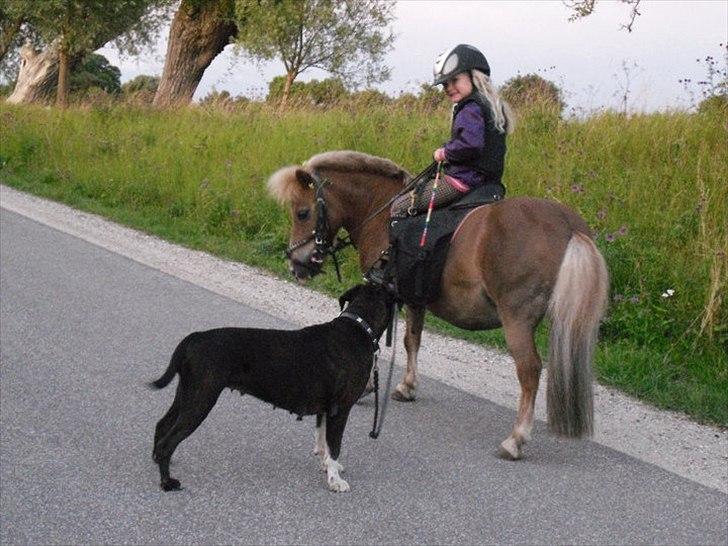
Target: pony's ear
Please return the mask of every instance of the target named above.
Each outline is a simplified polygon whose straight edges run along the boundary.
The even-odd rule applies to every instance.
[[[342,311],[346,303],[354,299],[359,291],[362,287],[361,285],[356,285],[348,290],[339,297],[339,302],[340,308]]]
[[[312,176],[308,172],[303,169],[298,168],[295,172],[296,177],[299,182],[304,188],[304,189],[309,188],[313,188],[315,182]]]

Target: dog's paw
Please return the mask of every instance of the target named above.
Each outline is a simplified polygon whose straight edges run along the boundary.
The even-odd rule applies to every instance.
[[[179,480],[173,478],[169,478],[162,481],[160,485],[163,490],[166,491],[181,490],[181,484]]]
[[[346,492],[350,491],[350,487],[348,483],[344,480],[339,477],[333,476],[329,476],[328,481],[328,486],[331,491],[340,493],[341,492]]]

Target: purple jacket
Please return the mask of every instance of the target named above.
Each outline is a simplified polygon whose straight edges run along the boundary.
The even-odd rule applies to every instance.
[[[487,106],[479,104],[480,97],[474,97],[475,93],[456,105],[452,127],[451,140],[444,145],[445,155],[448,163],[445,170],[446,174],[457,179],[472,189],[488,183],[501,183],[505,153],[505,135],[496,130],[493,124],[492,115]]]

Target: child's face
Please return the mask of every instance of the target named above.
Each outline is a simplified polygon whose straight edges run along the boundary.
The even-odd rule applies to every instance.
[[[467,72],[463,72],[447,80],[443,85],[443,90],[454,104],[469,96],[473,90],[473,86],[469,75]]]

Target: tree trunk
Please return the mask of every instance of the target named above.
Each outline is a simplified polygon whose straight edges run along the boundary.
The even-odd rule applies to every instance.
[[[224,48],[237,33],[237,28],[233,18],[233,2],[229,0],[183,0],[171,24],[164,70],[153,103],[157,107],[181,106],[189,103],[205,71],[212,61]]]
[[[68,107],[69,84],[69,59],[68,52],[61,47],[58,52],[59,65],[58,72],[58,79],[56,105],[60,108],[64,109]]]
[[[40,52],[36,51],[29,43],[22,47],[20,54],[21,60],[16,85],[13,92],[6,100],[10,103],[25,103],[48,102],[52,100],[58,79],[59,59],[55,43]]]
[[[283,111],[287,104],[293,82],[295,78],[295,74],[292,72],[287,72],[286,79],[279,107],[279,111]]]

